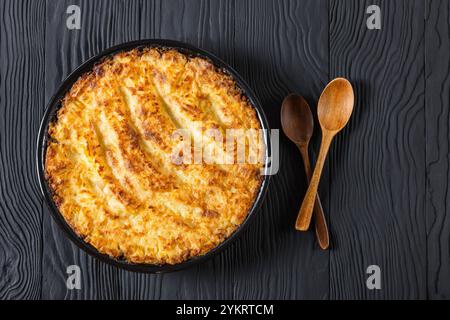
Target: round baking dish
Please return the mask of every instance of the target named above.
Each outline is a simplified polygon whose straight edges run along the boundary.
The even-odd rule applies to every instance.
[[[140,40],[126,43],[110,48],[91,58],[70,74],[63,82],[49,102],[41,122],[37,143],[37,172],[42,194],[53,218],[66,234],[76,245],[89,254],[109,264],[128,270],[137,272],[156,273],[169,272],[195,265],[217,254],[231,244],[243,231],[254,217],[262,202],[268,187],[270,177],[269,172],[269,161],[271,153],[269,130],[268,124],[262,108],[255,95],[245,81],[241,78],[237,72],[224,62],[214,55],[198,48],[178,41],[159,39],[151,39],[147,40]],[[192,258],[181,263],[172,265],[159,265],[131,263],[125,260],[118,260],[100,252],[76,234],[65,220],[53,201],[52,194],[45,177],[45,158],[48,139],[48,126],[54,119],[61,104],[61,100],[80,76],[89,71],[106,57],[113,55],[119,52],[144,47],[172,48],[190,56],[198,56],[210,60],[215,66],[231,75],[256,111],[261,125],[264,130],[264,139],[266,148],[265,157],[265,174],[260,189],[246,218],[240,226],[228,238],[206,254]]]

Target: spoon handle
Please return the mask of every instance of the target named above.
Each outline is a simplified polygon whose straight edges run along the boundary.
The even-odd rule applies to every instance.
[[[327,154],[333,137],[333,135],[327,134],[324,133],[319,154],[313,174],[309,186],[302,204],[300,210],[296,223],[296,229],[302,231],[308,230],[310,223],[315,201],[319,183],[321,175]]]
[[[315,225],[315,231],[319,246],[324,250],[328,249],[329,245],[329,234],[326,220],[321,203],[319,196],[319,194],[317,194],[314,205],[314,215],[316,220]],[[302,156],[306,175],[307,181],[309,185],[311,178],[312,174],[311,169],[308,150],[308,145],[298,145],[298,147]]]

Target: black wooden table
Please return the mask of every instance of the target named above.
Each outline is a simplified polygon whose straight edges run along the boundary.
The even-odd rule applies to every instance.
[[[0,0],[0,299],[36,298],[55,299],[109,298],[132,299],[223,299],[311,299],[450,298],[450,217],[449,213],[450,99],[450,0],[251,0],[150,0],[123,1],[117,0]],[[35,143],[39,123],[47,102],[65,77],[86,59],[115,44],[143,38],[166,38],[184,41],[213,52],[234,67],[247,80],[261,101],[272,128],[280,128],[279,110],[282,99],[289,92],[301,92],[313,106],[327,81],[338,76],[348,77],[354,85],[356,96],[355,110],[349,125],[336,139],[327,162],[320,192],[332,234],[332,249],[324,252],[315,243],[313,232],[300,233],[293,230],[296,214],[306,188],[299,153],[284,135],[280,135],[280,172],[272,179],[268,195],[255,221],[238,241],[217,257],[199,266],[172,274],[150,275],[126,272],[97,261],[73,246],[53,222],[40,196],[35,170]],[[81,290],[68,290],[66,286],[68,265],[80,265],[82,277]],[[374,4],[381,8],[381,30],[369,30],[366,25],[368,6]],[[78,5],[81,10],[81,30],[71,30],[66,27],[68,5]],[[369,265],[378,265],[381,272],[381,290],[369,290],[366,285]],[[319,147],[317,134],[311,151],[314,155]]]

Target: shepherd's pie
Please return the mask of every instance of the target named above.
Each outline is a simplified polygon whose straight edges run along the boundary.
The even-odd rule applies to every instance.
[[[174,49],[146,48],[122,52],[104,60],[78,79],[63,99],[54,121],[49,125],[49,136],[45,160],[45,174],[55,203],[67,222],[79,236],[102,253],[134,263],[175,264],[206,253],[229,237],[244,220],[255,200],[261,185],[261,170],[264,160],[260,157],[251,163],[212,163],[203,161],[188,163],[174,161],[173,151],[183,139],[173,133],[185,129],[193,140],[201,136],[207,147],[213,145],[219,155],[225,145],[215,145],[217,141],[203,136],[208,129],[215,129],[224,134],[230,129],[260,130],[261,126],[255,110],[229,74],[218,69],[208,59],[186,55]],[[264,143],[259,143],[258,153],[264,148]],[[250,155],[247,139],[245,151]]]

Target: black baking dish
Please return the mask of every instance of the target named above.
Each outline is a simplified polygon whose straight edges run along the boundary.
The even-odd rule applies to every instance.
[[[41,122],[37,143],[37,172],[42,194],[53,218],[71,240],[79,247],[91,255],[109,264],[131,271],[153,273],[169,272],[195,265],[211,257],[224,249],[240,235],[254,217],[261,204],[268,187],[269,179],[269,161],[271,153],[270,137],[268,124],[262,108],[255,95],[245,81],[230,66],[214,55],[198,48],[178,41],[159,39],[149,39],[130,42],[115,46],[104,51],[85,62],[68,76],[63,82],[49,102]],[[266,147],[265,173],[260,190],[245,220],[231,236],[212,250],[201,256],[195,257],[178,264],[172,265],[135,264],[122,260],[118,260],[100,252],[77,235],[68,224],[53,201],[50,189],[45,178],[45,157],[48,138],[48,124],[54,120],[57,112],[61,105],[61,100],[81,75],[92,70],[94,66],[105,58],[121,51],[126,51],[136,48],[144,48],[146,47],[174,48],[185,54],[192,56],[199,56],[210,60],[215,66],[231,75],[256,111],[264,132],[264,136]]]

